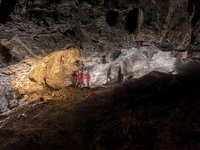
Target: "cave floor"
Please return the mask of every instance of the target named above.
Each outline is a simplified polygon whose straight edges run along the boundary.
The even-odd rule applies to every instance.
[[[68,89],[69,97],[61,100],[56,99],[48,100],[41,99],[15,109],[10,115],[3,127],[0,130],[0,149],[6,149],[10,150],[19,149],[31,149],[35,150],[42,149],[69,149],[122,149],[170,149],[175,150],[189,149],[196,150],[200,148],[200,108],[200,89],[199,85],[198,74],[193,74],[185,76],[173,76],[166,74],[157,72],[153,72],[145,76],[136,80],[127,81],[123,84],[108,88],[86,89],[78,89],[72,88]]]

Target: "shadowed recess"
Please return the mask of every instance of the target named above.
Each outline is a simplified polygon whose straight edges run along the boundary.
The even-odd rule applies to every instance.
[[[200,1],[198,0],[189,0],[188,5],[188,6],[187,10],[189,15],[193,15],[192,14],[194,15],[192,19],[192,26],[194,27],[199,20],[200,16],[200,8],[199,10],[200,5]]]
[[[108,25],[112,26],[116,25],[118,16],[118,12],[113,10],[109,10],[111,11],[108,11],[106,19],[106,21],[108,24]]]
[[[0,6],[0,23],[5,23],[9,21],[12,21],[11,16],[10,18],[10,14],[14,11],[14,8],[16,4],[18,1],[19,0],[2,0]]]
[[[126,29],[128,30],[130,34],[134,33],[135,30],[137,26],[139,12],[138,8],[136,8],[134,9],[128,13],[127,18],[125,24]]]
[[[11,60],[12,59],[12,55],[10,54],[9,49],[8,49],[5,47],[0,45],[0,55],[2,55],[3,59],[4,62],[9,63]]]

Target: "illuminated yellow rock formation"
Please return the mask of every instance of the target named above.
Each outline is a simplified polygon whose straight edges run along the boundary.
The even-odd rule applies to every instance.
[[[28,74],[22,81],[20,87],[18,87],[18,91],[23,94],[36,93],[39,91],[43,90],[48,87],[49,88],[58,89],[64,86],[68,86],[73,83],[72,82],[72,73],[76,70],[77,70],[79,66],[82,61],[81,56],[78,49],[73,48],[69,48],[71,49],[61,51],[57,51],[50,54],[39,60],[35,67]]]

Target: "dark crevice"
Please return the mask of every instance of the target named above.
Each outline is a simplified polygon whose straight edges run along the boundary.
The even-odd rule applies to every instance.
[[[106,19],[106,21],[108,24],[108,25],[112,26],[116,25],[118,16],[118,12],[113,10],[109,10],[111,11],[108,11]]]
[[[5,23],[13,20],[11,18],[10,15],[14,10],[15,5],[17,4],[18,0],[2,0],[0,6],[0,23]]]
[[[10,54],[10,50],[7,48],[3,46],[1,46],[0,49],[0,54],[2,57],[4,62],[6,63],[10,63],[12,59],[12,55]]]
[[[38,10],[30,9],[29,11],[30,19],[33,18],[39,19],[43,18],[43,16],[44,12],[42,10]]]
[[[53,4],[53,3],[58,4],[62,2],[62,0],[49,0],[49,2],[48,0],[46,4],[48,5]]]
[[[188,3],[187,11],[189,15],[193,15],[192,14],[194,7],[194,1],[196,0],[189,0]]]
[[[102,63],[105,64],[106,64],[106,55],[103,55],[102,58]]]
[[[112,55],[112,58],[114,62],[117,58],[119,58],[120,54],[121,56],[121,51],[120,50],[116,50]]]
[[[72,38],[76,36],[76,32],[75,34],[74,30],[67,30],[63,33],[66,37],[71,38]]]
[[[194,27],[199,20],[200,18],[200,8],[199,10],[200,5],[200,1],[198,0],[189,0],[187,10],[188,14],[191,15],[194,13],[194,15],[192,19],[192,27]]]
[[[198,1],[197,5],[196,3],[195,11],[194,15],[192,19],[192,26],[194,27],[197,23],[198,21],[199,23],[200,17],[200,8],[199,10],[200,5],[200,1]]]
[[[134,33],[137,27],[138,20],[139,12],[138,8],[136,8],[134,9],[128,13],[125,24],[125,28],[129,31],[130,34]]]
[[[200,20],[200,8],[199,10],[200,5],[200,1],[198,0],[189,0],[188,3],[187,11],[190,16],[194,15],[193,16],[191,23],[191,28],[192,26],[193,30],[191,37],[191,42],[190,40],[191,45],[196,45],[195,42],[197,38],[196,32],[195,29],[197,24]],[[193,49],[189,49],[189,53],[191,53],[197,50],[195,49],[191,48]]]

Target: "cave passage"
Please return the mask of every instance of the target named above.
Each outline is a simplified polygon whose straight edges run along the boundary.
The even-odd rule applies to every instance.
[[[134,33],[135,29],[137,28],[137,24],[138,20],[139,12],[138,8],[136,8],[132,10],[128,13],[125,24],[125,28],[129,31],[130,34]]]
[[[113,10],[109,10],[111,11],[108,11],[106,19],[106,21],[108,24],[108,25],[112,26],[116,25],[118,16],[118,12]]]
[[[5,23],[13,20],[11,19],[10,15],[14,10],[14,8],[16,4],[18,1],[19,0],[2,0],[0,6],[0,23]]]

